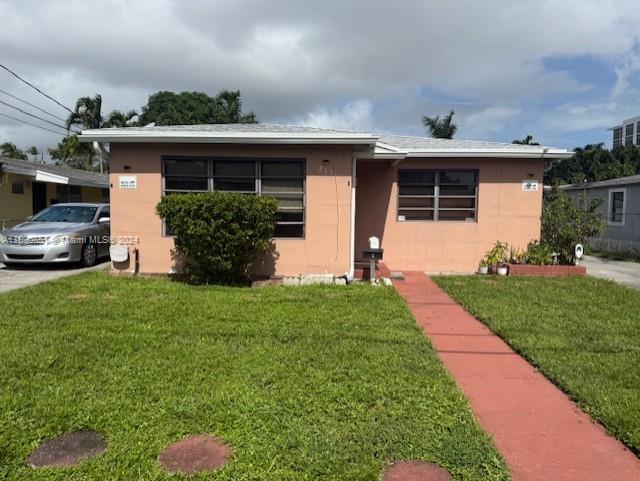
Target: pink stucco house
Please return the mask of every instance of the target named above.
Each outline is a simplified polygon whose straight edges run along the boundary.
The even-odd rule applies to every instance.
[[[225,124],[84,130],[80,140],[110,144],[111,236],[135,240],[130,247],[132,260],[137,256],[140,273],[170,273],[174,267],[171,252],[174,243],[154,209],[162,195],[172,192],[222,190],[277,197],[280,207],[275,243],[276,256],[254,267],[259,274],[282,276],[330,273],[339,276],[351,277],[370,236],[380,237],[385,263],[393,270],[421,270],[429,272],[474,272],[481,258],[497,239],[522,247],[540,235],[543,161],[569,157],[567,150],[536,146],[352,132],[270,124]],[[114,265],[114,269],[132,270],[132,265]]]

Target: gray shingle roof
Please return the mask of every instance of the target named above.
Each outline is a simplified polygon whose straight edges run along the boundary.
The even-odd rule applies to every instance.
[[[36,176],[36,171],[67,177],[69,185],[75,185],[106,188],[109,184],[108,175],[84,170],[70,168],[65,166],[43,163],[39,163],[30,161],[0,157],[0,164],[9,172],[32,176]]]
[[[571,190],[579,190],[592,188],[605,187],[627,185],[632,184],[636,184],[640,183],[640,175],[634,175],[632,176],[622,177],[601,181],[589,182],[572,184],[561,186],[562,189]]]
[[[556,149],[550,147],[458,139],[437,139],[428,137],[408,136],[318,128],[296,125],[259,123],[257,124],[218,124],[155,126],[97,129],[83,131],[80,137],[80,141],[115,142],[240,143],[318,143],[363,145],[370,149],[376,148],[376,155],[392,157],[394,154],[410,156],[453,156],[457,154],[470,157],[475,155],[489,157],[495,156],[536,157],[544,154],[551,158],[566,158],[573,154],[563,149]],[[389,148],[380,144],[387,144]]]

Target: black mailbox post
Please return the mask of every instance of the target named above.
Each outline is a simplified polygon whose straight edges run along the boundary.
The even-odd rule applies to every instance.
[[[376,277],[376,265],[377,261],[383,259],[383,249],[376,249],[368,248],[363,251],[363,255],[364,259],[369,259],[370,279],[371,281],[375,281]]]

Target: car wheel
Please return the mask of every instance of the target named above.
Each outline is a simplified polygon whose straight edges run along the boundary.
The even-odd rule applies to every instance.
[[[95,244],[91,243],[87,243],[83,245],[81,253],[81,265],[84,267],[90,267],[96,264],[97,258],[97,248]]]

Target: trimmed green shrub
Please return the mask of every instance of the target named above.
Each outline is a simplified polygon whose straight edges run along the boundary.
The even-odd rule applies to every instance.
[[[549,245],[559,255],[558,259],[561,264],[572,264],[574,260],[574,250],[577,243],[585,244],[589,238],[599,235],[604,229],[604,222],[599,210],[601,199],[587,200],[585,195],[581,194],[577,203],[555,186],[552,191],[546,193],[543,205],[541,243]]]
[[[184,270],[195,283],[240,283],[247,280],[249,265],[270,248],[276,224],[277,201],[272,198],[235,193],[217,192],[176,194],[164,196],[156,207],[157,214],[165,221],[168,231],[175,235],[175,244],[177,253],[182,256],[185,266]]]
[[[552,264],[553,260],[553,249],[549,245],[537,242],[538,241],[533,241],[528,244],[526,254],[526,260],[528,264],[541,265],[548,265]]]

